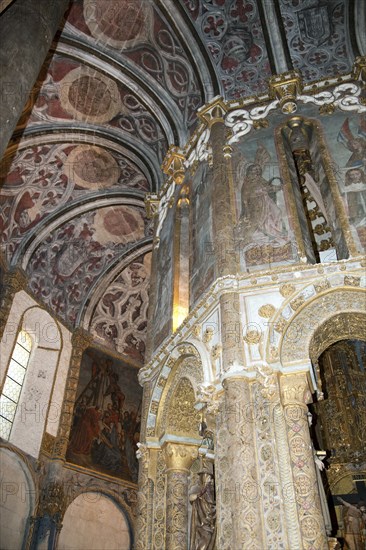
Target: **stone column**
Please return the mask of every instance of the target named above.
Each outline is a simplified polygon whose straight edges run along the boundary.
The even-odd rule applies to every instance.
[[[137,456],[139,461],[138,489],[137,504],[136,531],[134,548],[137,550],[145,550],[149,547],[148,536],[148,513],[149,491],[148,465],[149,459],[149,450],[145,444],[140,444],[137,452]]]
[[[47,53],[69,3],[69,0],[16,0],[2,15],[0,21],[1,48],[0,55],[0,101],[1,105],[0,120],[1,133],[0,144],[0,158],[2,158],[16,125],[46,57]]]
[[[167,470],[166,468],[167,478],[166,517],[166,550],[184,550],[188,548],[188,481],[189,471],[191,466],[198,455],[198,450],[196,446],[178,443],[167,443],[164,448]]]
[[[265,546],[262,534],[260,488],[258,477],[255,439],[252,412],[250,381],[245,378],[226,378],[223,383],[225,391],[217,418],[217,434],[215,452],[216,482],[216,495],[218,538],[217,545],[220,550],[244,549],[253,550],[263,550]]]
[[[290,456],[290,460],[294,490],[297,508],[297,521],[300,527],[301,544],[300,548],[306,550],[328,550],[328,545],[319,495],[312,442],[310,436],[308,420],[308,411],[307,404],[312,401],[307,379],[305,372],[300,374],[283,375],[280,380],[281,396],[284,412]]]
[[[57,544],[62,525],[63,518],[67,507],[67,498],[64,492],[63,483],[59,481],[51,481],[43,488],[36,516],[32,518],[34,525],[32,540],[30,546],[30,550],[53,550],[57,548]]]

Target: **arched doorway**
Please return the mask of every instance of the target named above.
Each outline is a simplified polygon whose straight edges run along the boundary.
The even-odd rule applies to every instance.
[[[348,337],[332,343],[321,352],[315,363],[321,382],[322,398],[311,407],[314,418],[312,433],[315,448],[326,453],[324,460],[326,468],[322,473],[331,519],[333,535],[337,537],[344,549],[364,550],[366,539],[366,392],[366,340]]]

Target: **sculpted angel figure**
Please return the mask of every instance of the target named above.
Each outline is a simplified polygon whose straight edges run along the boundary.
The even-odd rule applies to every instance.
[[[242,163],[239,172],[239,176],[243,181],[241,189],[241,212],[239,224],[243,237],[246,243],[250,243],[263,244],[274,241],[280,245],[285,244],[288,240],[287,232],[283,224],[283,215],[276,203],[276,194],[280,189],[280,185],[275,183],[277,179],[270,182],[263,177],[263,166],[268,162],[270,158],[269,154],[261,144],[257,150],[255,161],[253,164]]]

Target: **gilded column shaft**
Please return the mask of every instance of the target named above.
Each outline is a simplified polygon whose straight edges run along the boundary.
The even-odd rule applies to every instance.
[[[328,548],[328,544],[320,502],[314,458],[314,451],[310,436],[308,421],[308,409],[306,404],[311,396],[305,375],[301,374],[296,376],[284,376],[281,381],[281,386],[284,411],[290,455],[292,473],[297,509],[298,519],[300,527],[302,542],[301,548],[305,550],[324,550]]]

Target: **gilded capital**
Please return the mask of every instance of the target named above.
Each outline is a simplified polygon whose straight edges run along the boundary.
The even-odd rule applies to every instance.
[[[291,114],[297,111],[296,99],[302,90],[302,85],[301,74],[297,71],[291,71],[279,75],[275,75],[269,79],[269,90],[271,97],[279,99],[281,110],[286,114]]]
[[[179,185],[183,183],[185,172],[185,168],[184,163],[186,159],[184,154],[178,147],[171,145],[169,148],[163,163],[162,165],[162,169],[165,174],[171,177],[176,184]]]
[[[226,114],[227,110],[227,106],[222,97],[216,97],[212,102],[200,108],[198,112],[198,116],[206,126],[210,127],[214,124],[218,122],[224,122],[224,118]]]
[[[167,442],[164,447],[164,451],[167,468],[169,470],[176,470],[189,471],[190,468],[194,461],[198,456],[198,447],[194,445],[185,444],[179,443],[175,443]]]
[[[16,268],[5,273],[3,283],[6,291],[13,295],[17,292],[26,288],[27,284],[27,280],[25,272],[20,268]]]

